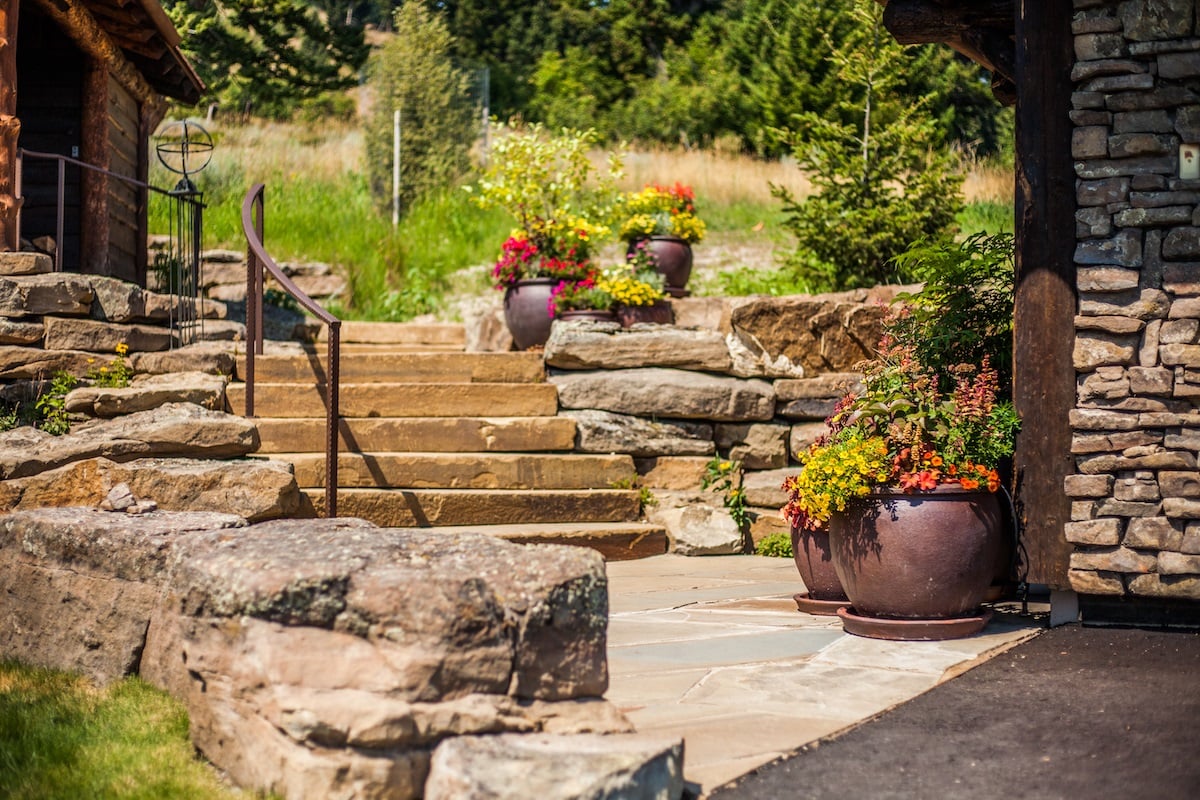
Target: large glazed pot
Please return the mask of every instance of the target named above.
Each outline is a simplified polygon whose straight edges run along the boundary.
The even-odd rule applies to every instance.
[[[664,276],[666,290],[671,296],[680,297],[687,295],[685,287],[690,277],[693,263],[693,257],[690,243],[684,239],[672,236],[655,235],[629,243],[628,252],[633,253],[639,241],[645,241],[647,250],[654,256],[657,271]]]
[[[504,311],[506,324],[513,337],[515,348],[519,350],[526,350],[532,347],[544,345],[549,337],[553,320],[549,312],[549,305],[553,290],[557,283],[553,278],[535,278],[524,280],[520,280],[506,290],[504,301]]]
[[[791,537],[794,560],[803,582],[811,599],[825,601],[846,601],[847,599],[832,559],[828,530],[811,531],[795,524],[791,528]]]
[[[993,578],[1005,542],[1000,505],[995,494],[985,491],[969,491],[955,485],[943,485],[932,491],[906,495],[898,490],[878,490],[848,510],[834,515],[830,521],[830,544],[835,568],[856,615],[897,619],[947,619],[975,615]]]

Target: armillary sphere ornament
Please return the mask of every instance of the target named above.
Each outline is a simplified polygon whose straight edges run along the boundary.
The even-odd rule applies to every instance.
[[[203,170],[210,162],[214,145],[210,134],[198,123],[187,120],[168,123],[156,137],[155,149],[159,161],[170,171],[183,176],[183,181],[189,181],[189,177]]]

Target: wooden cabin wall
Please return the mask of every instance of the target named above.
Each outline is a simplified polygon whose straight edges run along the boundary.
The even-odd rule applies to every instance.
[[[138,187],[109,178],[107,199],[109,223],[107,256],[108,274],[130,281],[137,281],[139,248],[138,233],[142,226],[140,217],[146,213],[142,192]],[[114,78],[108,76],[107,137],[109,148],[109,171],[134,180],[139,179],[139,149],[147,146],[139,137],[140,125],[140,109],[135,99]]]
[[[85,58],[72,41],[32,4],[22,4],[17,52],[18,74],[17,107],[21,126],[18,145],[29,150],[67,155],[79,154],[82,143],[83,82],[87,65]],[[56,236],[57,163],[27,158],[24,165],[23,192],[26,198],[21,217],[21,236],[29,240],[42,236]],[[78,269],[80,262],[81,181],[78,168],[67,166],[66,175],[64,241],[58,244],[63,248],[63,264],[66,269]]]

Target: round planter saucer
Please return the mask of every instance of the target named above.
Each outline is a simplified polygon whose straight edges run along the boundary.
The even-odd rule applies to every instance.
[[[818,616],[837,616],[840,609],[847,607],[849,603],[849,599],[831,600],[823,600],[811,598],[808,592],[796,593],[793,598],[800,612]]]
[[[975,616],[940,619],[898,619],[861,616],[851,607],[841,607],[836,613],[842,621],[844,632],[868,638],[904,641],[932,641],[967,637],[980,632],[992,618],[992,612],[985,609]]]

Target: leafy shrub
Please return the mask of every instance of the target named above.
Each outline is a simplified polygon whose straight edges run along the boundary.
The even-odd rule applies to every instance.
[[[793,558],[793,552],[790,533],[778,532],[763,537],[757,544],[755,548],[756,554],[762,556],[788,558]]]

